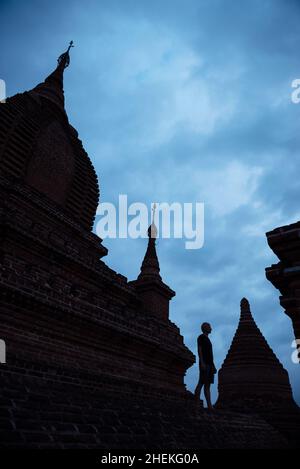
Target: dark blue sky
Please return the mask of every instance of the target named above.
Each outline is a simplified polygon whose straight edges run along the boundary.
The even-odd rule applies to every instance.
[[[291,81],[300,77],[300,2],[295,0],[168,0],[50,1],[36,0],[18,1],[0,0],[1,77],[6,80],[8,96],[33,87],[55,67],[57,58],[72,38],[76,47],[72,50],[71,65],[65,74],[66,108],[71,122],[77,130],[94,164],[100,180],[102,202],[116,202],[119,194],[128,194],[129,202],[204,202],[206,211],[205,244],[202,250],[186,251],[182,240],[158,240],[158,251],[163,279],[178,293],[171,305],[171,318],[180,328],[187,346],[196,353],[196,340],[202,321],[210,321],[214,329],[212,337],[218,367],[224,359],[238,322],[240,300],[244,295],[249,299],[255,319],[270,344],[290,374],[295,397],[300,403],[300,384],[299,367],[291,362],[293,332],[290,322],[279,305],[278,293],[265,278],[264,268],[278,261],[266,244],[265,231],[300,220],[299,195],[300,105],[291,104]],[[146,241],[140,240],[106,240],[105,245],[110,249],[106,263],[132,280],[138,275]],[[193,390],[197,380],[197,365],[187,373],[186,384]]]

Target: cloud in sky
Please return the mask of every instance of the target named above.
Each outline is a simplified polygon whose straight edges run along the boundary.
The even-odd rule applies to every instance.
[[[278,293],[265,279],[264,268],[277,260],[266,244],[265,231],[300,219],[299,196],[300,107],[291,103],[291,81],[300,77],[299,50],[300,32],[299,27],[300,3],[292,0],[253,0],[247,3],[228,0],[184,0],[147,1],[121,0],[48,2],[42,0],[8,1],[0,3],[2,76],[6,81],[9,95],[33,87],[53,69],[56,59],[72,38],[75,42],[70,67],[65,74],[66,107],[71,122],[77,129],[100,177],[101,201],[117,202],[118,194],[128,194],[129,201],[205,202],[205,247],[197,252],[186,251],[182,240],[158,240],[158,251],[163,279],[178,292],[171,306],[171,318],[180,328],[187,345],[195,352],[200,323],[208,319],[214,326],[213,338],[218,366],[222,363],[238,322],[240,298],[249,297],[255,319],[272,347],[290,374],[295,396],[300,403],[300,381],[298,368],[290,360],[293,334],[290,321],[283,313],[278,300]],[[104,243],[109,249],[108,264],[131,279],[136,278],[145,249],[145,240],[108,240]],[[187,373],[187,386],[193,390],[197,379],[197,365]]]

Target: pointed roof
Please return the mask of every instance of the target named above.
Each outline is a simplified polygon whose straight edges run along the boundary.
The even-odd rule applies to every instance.
[[[239,400],[254,400],[259,401],[267,399],[268,401],[285,400],[292,400],[292,393],[287,372],[283,367],[256,324],[251,312],[249,302],[244,297],[241,301],[241,309],[239,323],[229,350],[222,366],[219,372],[219,398],[218,403],[233,403]]]
[[[278,359],[264,337],[260,330],[256,324],[251,312],[249,302],[246,298],[242,298],[240,305],[240,316],[239,323],[230,348],[224,363],[231,366],[242,363],[248,366],[251,365],[256,365],[269,363],[270,365],[283,368]]]
[[[159,280],[161,280],[159,263],[157,255],[156,248],[157,228],[155,224],[155,216],[156,204],[154,204],[153,209],[153,215],[152,222],[148,229],[148,244],[146,252],[142,263],[141,270],[140,275],[139,273],[138,279],[152,278],[156,278]]]
[[[60,109],[64,111],[64,103],[65,105],[64,96],[63,84],[64,70],[70,65],[70,50],[73,46],[73,41],[71,41],[68,48],[64,53],[60,55],[57,61],[57,66],[55,70],[41,83],[36,86],[32,91],[32,92],[37,94],[50,100],[56,104]]]

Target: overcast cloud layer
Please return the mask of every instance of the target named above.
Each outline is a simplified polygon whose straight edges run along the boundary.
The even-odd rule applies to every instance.
[[[31,88],[41,81],[55,66],[57,57],[73,38],[76,47],[72,50],[71,65],[65,72],[65,91],[67,112],[94,164],[100,180],[102,202],[117,202],[119,194],[128,194],[129,202],[205,202],[205,247],[197,251],[186,251],[183,240],[159,240],[157,246],[163,280],[178,292],[171,305],[171,318],[180,328],[187,346],[195,353],[200,323],[211,321],[217,367],[223,362],[238,322],[240,298],[247,296],[257,323],[275,352],[289,372],[295,397],[300,404],[300,386],[299,367],[291,362],[293,332],[289,318],[285,316],[278,300],[278,293],[265,278],[264,268],[278,261],[266,243],[265,231],[300,220],[299,195],[300,105],[291,104],[291,81],[300,77],[299,46],[300,42],[300,2],[296,0],[235,0],[69,1],[2,1],[0,5],[1,27],[1,78],[6,80],[8,95]],[[137,277],[146,246],[146,239],[132,240],[106,240],[105,245],[109,248],[108,265],[132,280]],[[193,391],[196,384],[198,369],[196,364],[187,373],[186,386]]]

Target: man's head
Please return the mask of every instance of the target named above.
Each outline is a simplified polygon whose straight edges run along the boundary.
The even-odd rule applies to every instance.
[[[201,326],[201,329],[204,334],[210,334],[212,330],[211,326],[208,322],[204,322]]]

